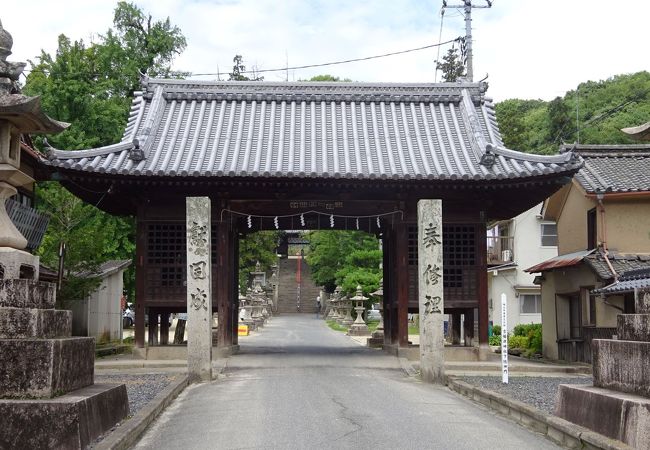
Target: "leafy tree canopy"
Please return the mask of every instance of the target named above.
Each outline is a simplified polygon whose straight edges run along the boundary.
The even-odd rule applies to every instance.
[[[361,284],[365,295],[377,289],[383,273],[379,267],[382,260],[382,254],[377,239],[372,235],[358,231],[313,231],[309,233],[310,249],[306,258],[311,270],[312,278],[316,284],[324,286],[327,291],[332,292],[338,284],[344,291],[350,294],[354,293],[357,285]]]
[[[442,77],[445,82],[453,82],[466,75],[465,67],[461,59],[457,48],[451,47],[447,52],[447,54],[443,56],[442,61],[436,60],[436,70],[440,70],[442,73]]]
[[[229,75],[229,81],[263,81],[264,77],[262,76],[258,76],[255,74],[251,77],[245,75],[246,71],[246,67],[244,64],[242,55],[236,55],[233,59],[233,63],[234,63],[232,71]]]
[[[511,99],[500,102],[495,106],[501,132],[506,147],[516,150],[533,153],[552,154],[557,153],[559,146],[564,143],[578,142],[582,144],[618,144],[635,143],[630,138],[620,131],[621,128],[638,125],[650,121],[650,72],[645,71],[632,74],[618,75],[603,81],[590,81],[582,83],[575,90],[567,92],[565,96],[556,98],[552,101]]]
[[[186,42],[178,27],[171,25],[170,20],[155,21],[134,4],[120,1],[115,9],[114,26],[88,46],[83,40],[73,41],[65,35],[59,36],[57,50],[54,56],[42,51],[36,62],[30,61],[32,67],[24,88],[26,95],[39,95],[45,112],[56,119],[71,123],[67,130],[49,138],[54,147],[70,150],[98,147],[114,143],[120,140],[127,118],[132,94],[139,85],[140,72],[165,77],[183,75],[170,69],[173,58],[185,48]],[[134,221],[130,218],[112,217],[74,197],[56,182],[40,183],[37,189],[37,205],[52,218],[44,240],[38,251],[44,263],[57,268],[60,243],[65,243],[67,248],[64,270],[67,279],[58,297],[63,301],[80,299],[90,286],[74,274],[91,272],[101,263],[109,259],[132,259],[134,255]],[[125,284],[131,298],[134,298],[134,267],[130,267]]]
[[[272,264],[276,264],[277,260],[276,249],[280,232],[276,231],[261,231],[247,235],[239,241],[239,284],[241,293],[245,293],[247,288],[250,284],[250,273],[255,270],[256,263],[260,262],[261,270],[268,271]]]

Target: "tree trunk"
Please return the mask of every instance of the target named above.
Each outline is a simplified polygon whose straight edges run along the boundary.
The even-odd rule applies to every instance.
[[[173,343],[176,344],[182,344],[184,341],[185,328],[186,324],[186,320],[178,319],[177,322],[174,336],[174,340]]]

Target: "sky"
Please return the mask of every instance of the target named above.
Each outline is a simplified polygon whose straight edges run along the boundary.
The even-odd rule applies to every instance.
[[[156,19],[168,18],[185,34],[188,48],[174,61],[174,69],[199,73],[230,72],[234,55],[241,54],[248,68],[271,69],[359,58],[416,48],[450,40],[465,34],[464,17],[456,8],[446,8],[441,28],[441,0],[136,0],[136,4]],[[550,100],[576,88],[579,82],[604,80],[615,75],[650,69],[650,59],[648,55],[650,2],[646,0],[629,0],[622,2],[598,0],[493,0],[491,8],[475,8],[471,14],[474,55],[474,81],[488,77],[488,95],[498,101],[510,98]],[[73,40],[83,39],[87,44],[111,27],[116,1],[94,0],[65,0],[59,3],[48,0],[5,1],[0,13],[3,27],[13,35],[14,44],[9,61],[32,61],[42,50],[54,54],[58,36],[63,33]],[[324,73],[363,82],[435,82],[435,61],[446,53],[448,46],[443,46],[401,55],[327,67],[264,73],[266,81],[300,80]],[[485,0],[472,0],[475,6],[487,5]],[[450,6],[462,4],[461,0],[447,0]],[[206,74],[196,79],[217,79]]]

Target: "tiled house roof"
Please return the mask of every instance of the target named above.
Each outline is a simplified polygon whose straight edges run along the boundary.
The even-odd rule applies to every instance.
[[[327,83],[306,82],[286,83],[250,82],[217,82],[147,79],[142,91],[136,93],[122,142],[107,147],[77,151],[50,150],[50,165],[71,170],[132,176],[257,177],[380,179],[482,180],[527,178],[546,175],[571,175],[582,165],[581,159],[570,153],[552,156],[531,155],[505,149],[497,127],[493,104],[484,95],[485,85],[480,83],[403,84]],[[493,160],[494,164],[481,164],[482,159]]]
[[[592,292],[596,294],[615,294],[620,293],[633,292],[637,289],[644,289],[650,287],[650,265],[647,268],[631,270],[630,271],[623,273],[619,279],[613,283],[600,289],[593,290]]]
[[[585,163],[577,174],[575,178],[588,193],[609,192],[621,193],[626,192],[639,192],[650,191],[650,145],[644,144],[636,145],[582,145],[564,146],[561,151],[571,150],[583,157]]]
[[[650,269],[650,255],[646,254],[621,254],[612,252],[607,255],[614,270],[619,275],[632,270],[643,269]],[[614,278],[614,276],[609,268],[605,259],[601,251],[597,251],[585,257],[584,260],[588,266],[590,266],[599,277],[604,280],[609,280]]]

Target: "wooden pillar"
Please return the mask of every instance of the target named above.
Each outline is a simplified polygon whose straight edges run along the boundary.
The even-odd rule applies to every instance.
[[[392,231],[385,230],[382,237],[383,243],[382,247],[383,251],[383,290],[384,294],[383,301],[384,333],[384,344],[388,345],[392,344],[392,326],[391,322],[392,316],[392,301],[394,300],[393,289],[394,282],[393,281],[394,271],[395,273],[392,249]]]
[[[216,277],[216,299],[218,311],[218,347],[228,347],[232,346],[233,337],[232,322],[231,280],[232,276],[232,248],[230,236],[229,225],[227,222],[218,222],[215,227],[216,228],[217,250],[217,260],[216,265],[217,273],[213,275]]]
[[[408,315],[409,287],[408,246],[408,238],[407,227],[405,223],[401,222],[396,225],[396,234],[395,238],[397,263],[395,275],[396,275],[397,313],[397,342],[400,347],[408,347]]]
[[[169,322],[170,312],[164,312],[160,314],[160,340],[159,338],[160,345],[168,345],[169,341]]]
[[[478,298],[479,346],[484,348],[485,351],[488,351],[488,330],[489,318],[487,268],[486,224],[483,222],[476,227],[476,237],[475,241],[477,246],[478,272]]]
[[[450,333],[452,345],[460,345],[460,341],[461,333],[460,334],[461,326],[461,313],[455,311],[450,314]]]
[[[231,295],[232,303],[231,313],[232,341],[233,345],[238,345],[239,302],[239,276],[238,278],[239,270],[238,271],[239,263],[239,240],[238,233],[232,231],[230,234],[233,251],[230,265],[232,269],[231,284]]]
[[[140,207],[137,214],[136,235],[136,257],[135,280],[136,284],[135,288],[135,346],[142,349],[145,345],[145,305],[146,301],[145,290],[145,260],[147,236],[147,230],[143,219],[144,213]]]
[[[474,338],[474,309],[473,308],[469,309],[465,309],[464,314],[464,318],[463,322],[465,341],[465,346],[472,346]]]
[[[159,322],[158,311],[154,308],[150,308],[148,314],[148,345],[151,346],[158,345],[158,320]]]

